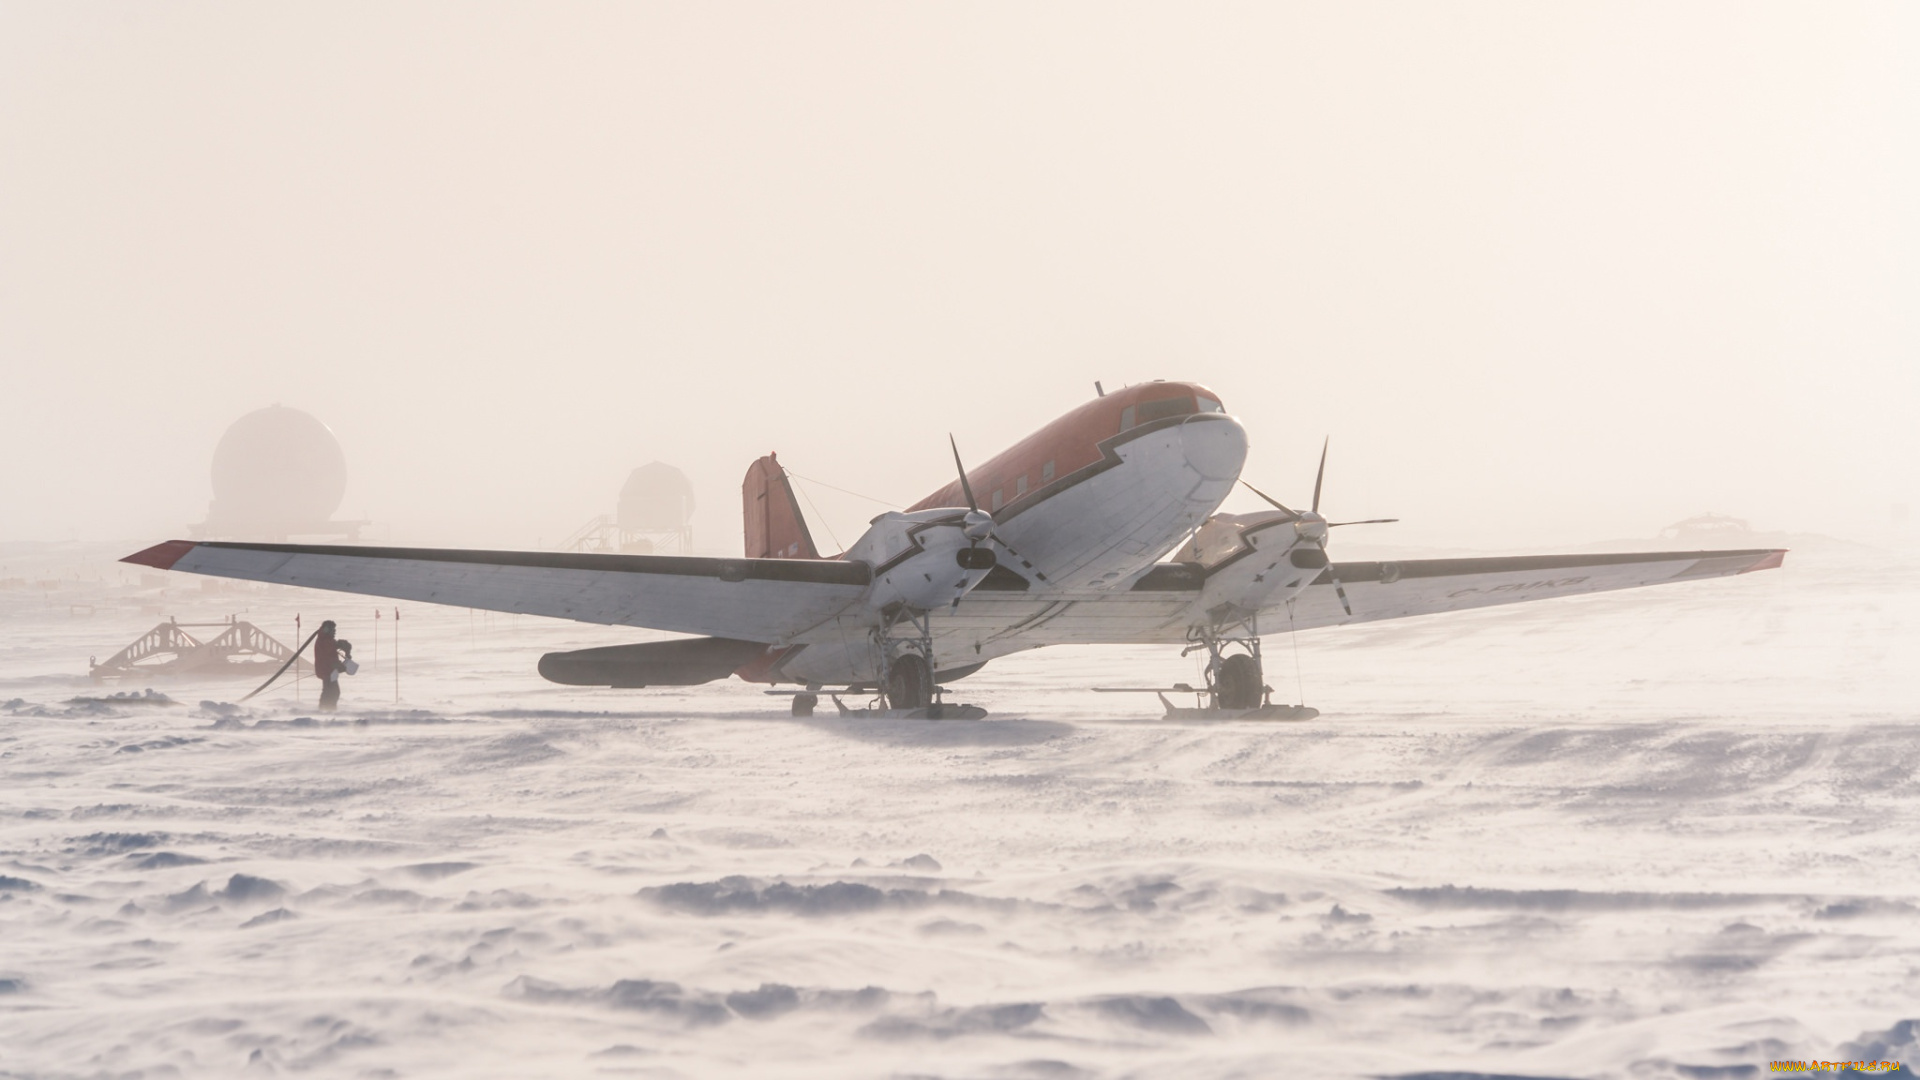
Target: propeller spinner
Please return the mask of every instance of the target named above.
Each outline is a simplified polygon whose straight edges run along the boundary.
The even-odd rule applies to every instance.
[[[973,546],[988,541],[998,545],[1019,562],[1024,572],[1043,582],[1047,580],[1046,576],[1025,559],[995,531],[995,523],[990,513],[981,509],[972,489],[954,437],[951,432],[949,437],[959,481],[969,509],[963,520],[962,529]]]

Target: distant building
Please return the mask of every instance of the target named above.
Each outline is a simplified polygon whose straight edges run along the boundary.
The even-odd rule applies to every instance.
[[[296,535],[357,539],[364,522],[333,520],[346,490],[347,475],[345,455],[336,437],[322,422],[305,412],[278,404],[243,415],[226,430],[215,450],[212,465],[213,498],[205,522],[188,527],[194,539],[229,537],[256,540],[285,540]]]
[[[622,488],[614,515],[600,515],[579,528],[560,547],[569,550],[639,554],[687,554],[692,548],[691,516],[695,506],[692,484],[678,468],[656,461],[632,470]]]
[[[1732,516],[1714,513],[1704,513],[1669,525],[1662,529],[1660,536],[1665,539],[1693,541],[1711,541],[1718,540],[1737,541],[1750,537],[1753,531],[1749,522]]]

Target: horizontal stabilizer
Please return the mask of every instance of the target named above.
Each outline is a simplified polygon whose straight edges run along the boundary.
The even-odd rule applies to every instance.
[[[722,679],[764,652],[767,647],[761,643],[723,638],[692,638],[592,648],[543,655],[538,666],[539,673],[549,681],[570,685],[628,688],[696,685]]]

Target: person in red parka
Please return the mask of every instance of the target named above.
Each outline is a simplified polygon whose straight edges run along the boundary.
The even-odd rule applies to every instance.
[[[338,678],[342,668],[339,645],[336,639],[336,624],[331,620],[325,620],[321,625],[314,638],[314,652],[313,669],[322,686],[318,706],[321,711],[331,712],[336,709],[340,694]]]

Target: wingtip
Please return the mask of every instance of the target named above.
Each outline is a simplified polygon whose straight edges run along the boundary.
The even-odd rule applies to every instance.
[[[1773,549],[1766,553],[1757,561],[1740,572],[1746,573],[1782,567],[1786,555],[1789,549]]]
[[[122,558],[121,562],[151,567],[163,570],[169,570],[183,557],[196,546],[195,541],[171,540],[153,546]]]

